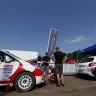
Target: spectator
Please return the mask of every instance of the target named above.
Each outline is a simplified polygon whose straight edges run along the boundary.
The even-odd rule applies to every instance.
[[[41,61],[41,56],[39,54],[38,59],[38,61]]]
[[[50,57],[49,57],[47,52],[46,51],[45,56],[43,56],[42,60],[43,64],[44,72],[45,70],[45,74],[46,76],[49,72],[49,67]]]
[[[57,75],[57,81],[58,81],[56,85],[58,87],[60,87],[60,82],[62,86],[64,86],[65,82],[64,82],[63,69],[63,61],[64,63],[67,58],[65,54],[66,53],[61,52],[59,48],[60,47],[56,47],[56,52],[53,53],[51,57],[52,59],[55,63],[55,72]],[[62,82],[59,81],[61,80]]]

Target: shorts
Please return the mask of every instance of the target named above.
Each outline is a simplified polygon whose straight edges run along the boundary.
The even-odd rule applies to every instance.
[[[59,74],[62,75],[63,73],[63,64],[55,64],[55,74]]]

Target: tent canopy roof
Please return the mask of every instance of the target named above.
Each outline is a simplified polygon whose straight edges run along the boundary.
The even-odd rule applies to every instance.
[[[94,45],[89,47],[82,50],[78,50],[77,53],[78,54],[85,54],[96,55],[96,44]]]

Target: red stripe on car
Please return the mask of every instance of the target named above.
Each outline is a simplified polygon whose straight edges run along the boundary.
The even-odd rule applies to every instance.
[[[43,70],[39,69],[35,69],[32,73],[36,76],[40,76],[45,72]]]
[[[18,68],[14,73],[11,77],[10,75],[10,83],[14,83],[13,82],[16,76],[17,75],[22,72],[25,71],[25,70],[22,65],[22,63],[19,63],[19,67]]]

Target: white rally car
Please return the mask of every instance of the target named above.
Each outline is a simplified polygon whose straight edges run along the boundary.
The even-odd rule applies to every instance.
[[[0,86],[4,86],[5,84],[5,86],[9,84],[10,86],[14,86],[15,87],[17,91],[28,91],[32,89],[35,85],[35,84],[39,84],[44,82],[44,71],[43,71],[41,66],[38,65],[33,63],[33,64],[30,63],[24,60],[23,60],[20,58],[7,51],[1,50],[0,51]]]
[[[94,77],[94,75],[92,73],[93,67],[96,67],[96,56],[91,56],[87,58],[84,58],[78,63],[76,68],[77,70],[77,74],[79,75],[84,74]]]

